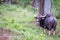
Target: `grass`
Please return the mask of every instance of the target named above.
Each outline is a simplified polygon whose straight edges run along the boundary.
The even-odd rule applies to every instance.
[[[38,29],[38,27],[35,25],[35,23],[31,23],[34,20],[34,18],[33,16],[35,13],[38,13],[34,11],[31,6],[27,6],[26,8],[23,8],[24,7],[18,6],[18,5],[13,5],[13,4],[12,5],[6,5],[6,4],[3,4],[0,6],[0,27],[6,27],[6,28],[9,28],[17,32],[17,33],[20,33],[20,34],[18,38],[16,37],[16,38],[14,38],[14,40],[60,40],[60,33],[59,30],[60,30],[60,27],[59,27],[60,25],[59,25],[60,24],[60,19],[57,20],[58,23],[58,25],[57,25],[57,30],[58,30],[58,32],[57,35],[55,37],[51,35],[51,36],[48,36],[47,34],[44,33],[42,28]],[[18,39],[19,38],[19,39]]]

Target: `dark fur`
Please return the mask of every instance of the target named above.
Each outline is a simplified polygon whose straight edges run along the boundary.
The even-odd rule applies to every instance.
[[[48,30],[54,29],[53,30],[55,31],[56,30],[56,26],[57,24],[56,19],[53,15],[47,14],[45,20],[44,24],[45,26],[44,27]]]
[[[49,30],[53,29],[55,31],[56,30],[56,26],[57,24],[56,19],[53,15],[49,14],[46,14],[46,16],[43,21],[42,18],[38,16],[35,18],[39,21],[36,22],[39,22],[39,26],[45,29]]]

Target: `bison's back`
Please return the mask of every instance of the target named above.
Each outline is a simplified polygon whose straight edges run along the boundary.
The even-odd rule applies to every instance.
[[[46,28],[51,30],[52,29],[56,27],[57,21],[56,23],[56,18],[53,16],[49,16],[51,17],[47,17],[45,20],[45,24]]]

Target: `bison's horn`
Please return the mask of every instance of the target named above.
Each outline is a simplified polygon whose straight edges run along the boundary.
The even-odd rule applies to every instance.
[[[37,17],[37,15],[34,15],[34,17]]]
[[[43,16],[42,14],[40,17],[46,17],[46,15]]]

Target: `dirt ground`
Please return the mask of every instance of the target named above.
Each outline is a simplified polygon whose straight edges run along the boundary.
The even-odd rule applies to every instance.
[[[14,36],[16,35],[14,32],[9,29],[5,28],[0,28],[0,40],[14,40]]]

